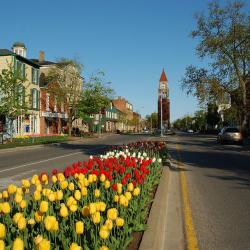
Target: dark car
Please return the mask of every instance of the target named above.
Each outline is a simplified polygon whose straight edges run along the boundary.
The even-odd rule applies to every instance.
[[[242,135],[238,128],[232,127],[225,127],[227,128],[223,128],[218,135],[218,141],[221,143],[227,143],[227,142],[231,143],[235,143],[242,144],[242,139],[243,141]]]

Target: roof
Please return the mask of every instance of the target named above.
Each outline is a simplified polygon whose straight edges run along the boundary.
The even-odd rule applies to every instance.
[[[165,73],[164,68],[163,70],[160,78],[160,82],[164,81],[168,81]]]
[[[37,59],[29,59],[32,61],[41,66],[53,65],[57,63],[54,62],[48,61],[40,61]]]
[[[35,67],[39,67],[39,65],[35,62],[19,55],[7,49],[0,49],[0,56],[14,56],[19,60],[28,64]]]
[[[21,47],[25,48],[25,44],[22,42],[18,41],[14,43],[12,47]]]

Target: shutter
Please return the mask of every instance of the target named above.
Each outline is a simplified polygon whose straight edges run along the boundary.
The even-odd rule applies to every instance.
[[[31,110],[33,107],[33,89],[31,89],[30,92],[30,96],[31,106]]]
[[[25,78],[25,65],[26,64],[22,63],[22,76],[24,80]]]
[[[36,107],[38,111],[39,109],[39,101],[40,97],[39,99],[39,93],[40,93],[37,89],[36,91]]]
[[[36,83],[39,84],[39,71],[40,70],[36,69]]]

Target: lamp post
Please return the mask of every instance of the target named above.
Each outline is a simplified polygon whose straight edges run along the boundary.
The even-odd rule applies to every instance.
[[[160,98],[161,102],[160,100],[161,114],[161,135],[159,136],[163,137],[163,113],[162,102],[162,98],[165,98],[165,94],[161,92],[160,94]]]

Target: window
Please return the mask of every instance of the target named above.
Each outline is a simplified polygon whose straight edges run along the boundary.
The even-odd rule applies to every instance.
[[[55,96],[54,99],[54,112],[57,112],[57,96]]]
[[[46,111],[50,111],[50,104],[49,106],[50,102],[50,94],[48,93],[46,93]]]
[[[32,104],[32,108],[34,109],[38,109],[39,107],[39,91],[37,89],[33,89],[31,90]]]
[[[18,60],[16,60],[15,63],[15,70],[19,77],[24,78],[25,78],[25,64],[23,63]]]
[[[32,67],[32,83],[37,84],[38,84],[38,81],[39,73],[38,69],[36,69]]]

